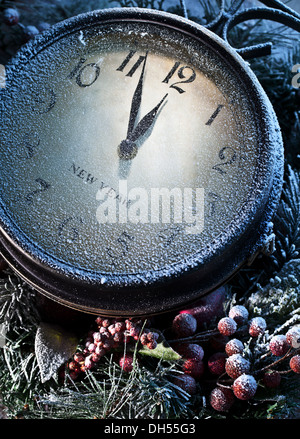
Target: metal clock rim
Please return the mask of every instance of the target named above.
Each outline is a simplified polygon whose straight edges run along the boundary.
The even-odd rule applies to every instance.
[[[271,109],[262,89],[255,76],[235,51],[219,37],[203,27],[187,20],[164,12],[134,8],[114,8],[79,15],[60,23],[23,48],[8,69],[20,68],[20,60],[24,64],[29,61],[30,56],[35,56],[59,39],[70,33],[98,24],[99,20],[103,23],[122,21],[150,22],[162,26],[169,26],[203,41],[203,37],[211,43],[223,49],[222,57],[235,64],[235,68],[239,67],[239,73],[252,84],[253,99],[256,100],[255,105],[260,108],[260,116],[264,110],[272,116],[270,129],[272,134],[264,132],[264,137],[270,141],[265,151],[276,154],[277,165],[274,156],[271,171],[270,167],[270,158],[264,157],[269,166],[262,166],[260,178],[266,178],[266,174],[273,172],[274,179],[270,183],[268,197],[258,210],[258,204],[262,202],[259,196],[246,206],[249,210],[242,213],[247,216],[251,213],[256,220],[259,213],[260,226],[256,230],[257,237],[251,247],[251,252],[256,251],[263,245],[264,241],[270,233],[270,224],[276,203],[278,202],[282,184],[283,153],[280,132],[278,128],[276,118]],[[145,277],[141,274],[137,277],[133,275],[102,274],[100,278],[108,278],[102,285],[98,273],[94,279],[91,272],[80,271],[79,276],[68,274],[67,280],[76,285],[83,280],[94,294],[99,294],[99,288],[104,295],[113,287],[120,291],[120,285],[126,285],[124,291],[133,291],[133,294],[146,287],[151,291],[153,284],[155,291],[157,282],[161,282],[172,287],[175,279],[187,268],[194,278],[195,267],[199,267],[199,253],[190,262],[186,261],[171,273],[169,266],[167,271],[162,273],[152,272],[145,273]],[[36,275],[32,276],[33,268],[39,268],[39,261],[33,256],[25,255],[20,242],[20,248],[18,248],[17,239],[12,239],[5,235],[6,226],[10,229],[8,224],[4,224],[1,238],[4,256],[12,265],[24,265],[20,272],[26,280],[51,298],[57,299],[56,295],[45,290],[42,286],[49,282],[61,280],[68,270],[63,269],[56,278],[49,269],[50,278],[46,273],[45,279],[37,282]],[[235,224],[236,228],[233,235],[231,229],[231,240],[237,241],[241,234],[247,232],[249,240],[254,239],[249,234],[249,224],[242,221]],[[70,306],[85,308],[86,298],[77,297],[75,306],[69,292],[58,300],[64,302]],[[212,256],[212,250],[215,251],[213,258],[220,257],[212,245],[205,256],[208,264]],[[240,253],[243,249],[243,258],[240,254],[240,263],[251,255],[244,250],[244,244],[240,245]],[[261,123],[260,130],[267,130],[265,123]],[[261,184],[261,180],[255,182],[256,189]],[[93,309],[93,305],[88,307],[87,311]],[[265,208],[265,213],[261,212],[261,207]],[[261,198],[265,198],[266,194],[261,194]],[[24,271],[28,271],[28,276],[24,275]],[[190,298],[196,297],[196,292]],[[229,249],[227,237],[227,251]],[[155,308],[161,308],[157,304]],[[110,309],[109,313],[115,312]],[[222,232],[222,236],[227,235]]]

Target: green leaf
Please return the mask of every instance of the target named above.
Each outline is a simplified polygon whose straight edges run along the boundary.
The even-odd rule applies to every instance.
[[[144,346],[140,349],[138,351],[139,354],[150,356],[155,358],[162,359],[166,361],[175,361],[180,359],[181,357],[167,342],[162,333],[156,329],[153,329],[153,332],[159,333],[159,337],[157,341],[157,347],[154,349],[150,349],[146,346]]]

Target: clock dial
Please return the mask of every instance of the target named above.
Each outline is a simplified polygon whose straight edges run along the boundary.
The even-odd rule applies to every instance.
[[[1,123],[2,127],[0,176],[2,183],[2,210],[11,223],[12,232],[27,254],[45,264],[76,276],[84,275],[105,284],[110,275],[140,277],[146,279],[150,272],[165,273],[185,263],[193,265],[195,257],[222,240],[243,218],[253,195],[259,169],[258,163],[261,152],[260,132],[248,90],[228,61],[204,42],[170,27],[150,23],[126,20],[122,22],[97,23],[90,27],[77,28],[57,38],[33,56],[23,69],[14,72],[13,83],[2,91]]]

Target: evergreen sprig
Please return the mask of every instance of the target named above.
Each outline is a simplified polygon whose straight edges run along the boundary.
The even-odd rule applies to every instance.
[[[167,366],[158,364],[154,371],[136,362],[130,374],[125,373],[113,360],[113,356],[104,358],[97,370],[86,374],[85,379],[79,382],[74,382],[66,375],[65,384],[56,389],[52,389],[49,393],[40,394],[36,401],[36,406],[25,414],[27,419],[38,417],[44,419],[69,419],[73,418],[80,419],[148,419],[188,418],[191,413],[191,400],[189,395],[183,390],[171,383],[170,376],[174,367],[172,364]]]

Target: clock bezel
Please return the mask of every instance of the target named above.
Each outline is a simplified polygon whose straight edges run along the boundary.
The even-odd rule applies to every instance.
[[[148,315],[172,310],[191,303],[223,284],[255,253],[261,249],[272,232],[271,222],[280,197],[283,179],[284,154],[280,130],[276,116],[265,93],[254,74],[238,54],[228,44],[211,32],[196,23],[168,13],[148,9],[130,8],[113,8],[80,15],[60,23],[22,48],[14,60],[7,66],[8,84],[13,72],[23,68],[30,59],[59,39],[67,35],[101,23],[149,22],[161,26],[166,26],[203,42],[212,50],[216,51],[233,69],[247,89],[253,103],[253,109],[260,137],[261,155],[258,174],[254,183],[255,190],[253,198],[241,209],[238,220],[221,235],[222,239],[217,239],[203,251],[186,261],[171,265],[165,270],[144,272],[137,275],[119,274],[96,274],[83,270],[78,271],[64,265],[57,267],[57,261],[48,263],[38,248],[25,243],[23,233],[16,229],[8,217],[0,219],[0,246],[2,255],[18,274],[37,290],[52,299],[70,307],[86,312],[111,316],[118,315]]]

